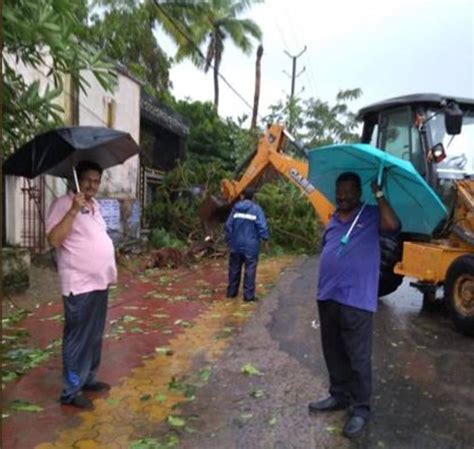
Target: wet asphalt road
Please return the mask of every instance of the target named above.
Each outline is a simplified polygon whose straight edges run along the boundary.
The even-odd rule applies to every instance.
[[[310,417],[307,412],[307,402],[327,396],[327,374],[321,352],[317,310],[314,300],[316,281],[317,257],[300,259],[280,277],[280,281],[266,298],[259,304],[258,309],[215,367],[209,382],[200,392],[196,400],[183,406],[182,413],[192,421],[195,433],[180,435],[180,449],[313,449],[336,448],[399,449],[474,449],[474,341],[455,332],[449,320],[440,312],[425,313],[421,311],[421,295],[404,283],[397,292],[380,301],[376,318],[373,361],[374,384],[373,416],[367,433],[357,441],[349,441],[340,435],[345,418],[345,411]],[[250,363],[261,371],[263,375],[243,376],[241,368],[246,363]],[[161,432],[165,433],[170,430],[162,427]]]

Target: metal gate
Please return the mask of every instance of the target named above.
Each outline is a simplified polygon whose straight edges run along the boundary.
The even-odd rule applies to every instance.
[[[22,220],[22,231],[21,236],[22,246],[30,249],[32,253],[38,254],[43,252],[45,248],[45,242],[46,238],[45,231],[45,180],[44,176],[40,176],[32,180],[23,178],[23,185],[21,189],[23,197]]]

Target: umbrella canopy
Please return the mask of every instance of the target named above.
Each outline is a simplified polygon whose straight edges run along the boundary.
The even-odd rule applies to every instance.
[[[370,145],[364,144],[339,144],[314,149],[308,153],[309,165],[309,178],[313,185],[331,201],[335,203],[335,185],[337,177],[344,172],[349,171],[355,172],[360,176],[362,183],[362,200],[370,204],[376,204],[370,185],[373,180],[377,181],[379,185],[383,185],[385,195],[390,204],[397,214],[402,224],[402,231],[412,233],[431,234],[441,220],[447,217],[447,210],[437,195],[419,174],[410,162],[399,159]]]
[[[78,126],[59,128],[40,134],[24,145],[5,161],[3,167],[4,174],[26,177],[30,179],[42,174],[48,174],[60,177],[73,177],[73,168],[78,162],[86,160],[97,163],[104,169],[120,164],[139,152],[139,148],[131,136],[125,132],[103,127]]]

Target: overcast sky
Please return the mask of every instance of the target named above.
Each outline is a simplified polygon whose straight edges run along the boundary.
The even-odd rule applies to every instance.
[[[363,96],[350,104],[354,111],[365,105],[394,96],[420,92],[431,92],[474,98],[474,0],[397,0],[393,1],[369,0],[332,0],[321,2],[310,0],[267,0],[264,4],[254,6],[243,17],[251,18],[259,24],[263,32],[262,86],[259,113],[264,116],[268,106],[285,97],[290,91],[291,80],[283,71],[291,73],[291,59],[284,53],[297,54],[306,46],[307,50],[297,61],[297,71],[306,69],[296,80],[296,91],[302,98],[315,97],[332,102],[340,89],[362,88]],[[251,56],[244,55],[229,42],[224,53],[221,72],[232,85],[252,104],[254,91],[255,51]],[[213,100],[212,73],[205,75],[187,61],[173,67],[171,73],[174,94],[179,98],[189,97],[194,100]],[[250,113],[249,108],[221,81],[219,112],[221,116],[239,116]],[[174,47],[166,39],[164,47],[170,54],[174,54]],[[161,32],[158,39],[163,43]]]

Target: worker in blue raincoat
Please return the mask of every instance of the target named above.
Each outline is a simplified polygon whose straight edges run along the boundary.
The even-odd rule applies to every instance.
[[[232,298],[238,295],[241,277],[242,267],[245,266],[244,281],[244,292],[243,297],[244,301],[255,301],[255,284],[257,267],[260,248],[260,241],[267,241],[269,237],[268,227],[264,213],[260,206],[252,201],[255,191],[252,187],[247,187],[240,196],[240,200],[235,204],[227,220],[225,227],[225,237],[230,249],[228,278],[227,297]]]

